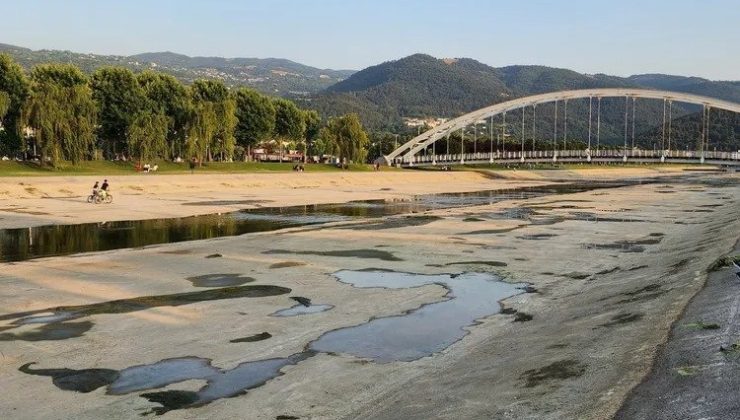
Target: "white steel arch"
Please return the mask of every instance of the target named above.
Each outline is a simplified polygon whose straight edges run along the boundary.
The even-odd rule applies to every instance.
[[[489,106],[450,120],[433,129],[418,135],[384,157],[388,165],[400,156],[404,162],[410,161],[413,156],[426,147],[456,130],[475,123],[476,121],[517,109],[535,106],[539,104],[573,99],[615,97],[621,97],[651,99],[663,99],[669,101],[697,104],[712,108],[721,109],[733,112],[740,113],[740,104],[708,97],[686,93],[656,90],[625,88],[601,88],[597,89],[588,89],[561,91],[535,95],[519,98]]]

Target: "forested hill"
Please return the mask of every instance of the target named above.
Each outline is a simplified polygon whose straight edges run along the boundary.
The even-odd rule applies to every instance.
[[[332,86],[312,100],[310,105],[325,115],[337,115],[349,112],[358,112],[366,124],[373,128],[387,128],[399,125],[402,117],[454,117],[490,104],[526,95],[559,90],[610,87],[642,87],[687,92],[740,102],[740,81],[717,82],[699,78],[663,75],[638,75],[625,78],[600,74],[592,75],[582,74],[571,70],[538,66],[514,66],[494,68],[468,58],[458,59],[438,59],[424,54],[417,54],[395,61],[391,61],[367,68]],[[677,109],[678,116],[686,109]],[[609,113],[612,107],[607,107]]]
[[[190,83],[198,78],[222,80],[227,86],[248,86],[268,94],[280,96],[303,96],[316,93],[350,76],[355,71],[349,70],[335,70],[314,68],[285,59],[269,58],[264,59],[253,58],[194,57],[168,52],[147,53],[129,56],[87,54],[56,50],[33,50],[6,44],[0,44],[0,53],[7,53],[27,70],[38,64],[47,63],[72,63],[89,74],[101,66],[121,66],[136,71],[152,69],[173,75],[185,83]]]

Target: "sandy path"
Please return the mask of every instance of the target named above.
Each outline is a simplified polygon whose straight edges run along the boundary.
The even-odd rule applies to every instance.
[[[0,178],[0,229],[43,225],[179,217],[232,211],[259,206],[278,206],[342,202],[369,199],[405,199],[416,194],[469,191],[539,185],[558,179],[566,181],[609,179],[620,179],[674,175],[683,171],[683,167],[671,166],[664,169],[623,168],[550,171],[502,171],[486,174],[471,172],[438,172],[402,171],[367,173],[291,173],[140,175],[113,177],[109,179],[115,199],[114,204],[94,205],[86,203],[85,199],[95,181],[103,181],[99,176]]]

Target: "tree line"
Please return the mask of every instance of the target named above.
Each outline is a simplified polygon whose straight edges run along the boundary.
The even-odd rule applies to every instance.
[[[252,148],[260,144],[286,145],[312,155],[328,154],[351,162],[365,162],[369,141],[357,114],[347,114],[322,121],[317,111],[300,108],[290,100],[266,96],[248,88],[229,89],[219,80],[197,80],[186,86],[171,75],[150,70],[137,73],[122,67],[101,67],[88,76],[72,64],[45,64],[34,67],[28,74],[7,55],[0,54],[0,154],[11,155],[34,150],[42,163],[54,165],[62,161],[78,161],[125,156],[143,162],[159,159],[194,159],[200,162],[215,160],[228,161],[249,155]]]

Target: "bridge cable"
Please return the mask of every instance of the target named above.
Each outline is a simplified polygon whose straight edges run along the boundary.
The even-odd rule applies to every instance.
[[[598,154],[600,147],[600,117],[601,97],[598,97],[597,112],[597,154]]]
[[[623,153],[625,157],[627,153],[627,147],[628,125],[628,107],[629,97],[625,95],[625,99],[624,126],[624,146]]]
[[[710,124],[711,120],[710,111],[711,113],[711,106],[710,104],[707,108],[707,122],[706,147],[707,151],[709,151],[710,142],[711,138]]]
[[[593,97],[589,96],[589,112],[588,133],[588,146],[589,156],[591,152],[591,141],[592,121],[592,98]]]
[[[672,101],[670,100],[668,101],[669,105],[668,128],[668,149],[670,153],[671,148],[671,144],[672,124]]]
[[[474,146],[473,148],[474,160],[477,153],[477,121],[475,121],[473,125],[473,134]]]
[[[432,144],[432,159],[436,164],[436,145],[437,139],[435,139]]]
[[[700,142],[699,146],[699,150],[703,155],[704,139],[705,135],[706,115],[706,104],[704,104],[702,110],[702,121]]]
[[[465,152],[464,143],[464,128],[461,127],[460,131],[461,133],[461,164],[465,163],[464,162],[464,150]]]
[[[632,149],[633,151],[635,147],[635,119],[636,97],[633,97],[632,100]]]
[[[563,138],[564,144],[563,151],[567,150],[567,120],[567,111],[568,101],[566,98],[564,101],[564,134]]]
[[[554,131],[553,138],[554,152],[558,149],[557,138],[557,129],[558,109],[558,102],[556,99],[555,103],[554,116]]]
[[[665,145],[666,124],[666,98],[662,98],[664,99],[663,106],[663,119],[662,130],[661,147],[664,152],[666,150]]]
[[[525,107],[522,107],[522,121],[521,142],[521,156],[522,160],[524,157],[525,144],[524,146],[525,139],[525,133],[524,135],[525,123],[524,121],[525,117]]]
[[[502,115],[502,131],[501,135],[502,147],[503,149],[504,145],[506,134],[505,136],[506,130],[506,113],[505,111]],[[498,154],[498,148],[499,146],[497,141],[497,147],[496,145],[497,151]]]
[[[491,115],[489,119],[490,142],[489,149],[489,160],[491,160],[492,162],[493,156],[493,142],[494,136],[493,115]]]
[[[536,104],[533,104],[533,119],[532,126],[533,130],[532,137],[532,144],[533,158],[534,156],[534,152],[536,148],[535,144],[536,136]]]

